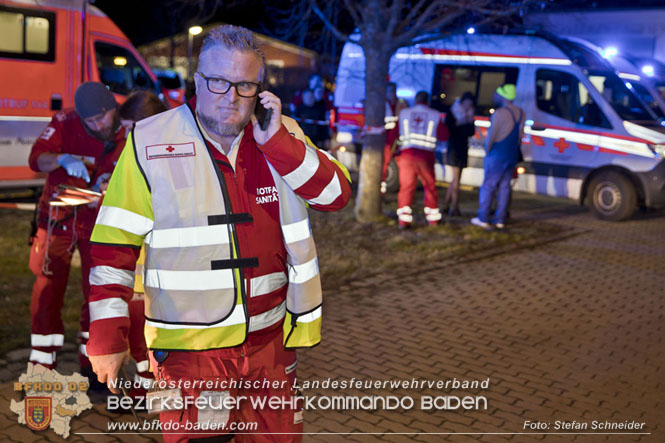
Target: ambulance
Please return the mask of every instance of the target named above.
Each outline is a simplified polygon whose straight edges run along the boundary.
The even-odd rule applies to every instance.
[[[514,103],[525,111],[526,120],[521,149],[524,160],[514,188],[521,191],[573,199],[587,205],[598,218],[615,221],[629,218],[638,206],[665,207],[665,128],[662,121],[635,94],[629,81],[620,77],[612,66],[597,52],[580,43],[541,33],[502,35],[464,34],[402,48],[391,57],[389,69],[390,80],[396,82],[399,96],[412,103],[416,93],[422,89],[431,93],[431,106],[445,115],[456,98],[468,90],[477,97],[475,125],[477,133],[470,139],[469,162],[461,177],[462,184],[480,186],[483,180],[484,140],[493,108],[492,97],[497,87],[506,83],[516,84],[518,94]],[[340,160],[352,169],[356,168],[362,143],[365,58],[361,47],[348,42],[343,50],[337,74],[335,97],[337,131],[332,148]],[[450,178],[450,171],[438,163],[437,180]],[[444,143],[439,154],[446,152]]]
[[[81,83],[87,81],[102,81],[113,93],[120,104],[132,89],[150,89],[160,95],[159,82],[125,35],[102,11],[82,0],[0,0],[0,189],[39,187],[43,182],[44,176],[29,169],[27,160],[31,147],[55,112],[74,106],[74,92]]]
[[[655,87],[654,83],[636,66],[634,61],[627,58],[612,51],[613,48],[609,48],[603,49],[585,40],[577,38],[567,37],[565,39],[577,44],[585,46],[591,50],[596,52],[606,59],[612,69],[616,71],[617,75],[626,82],[626,86],[646,105],[647,110],[652,113],[654,118],[658,120],[665,120],[665,101],[660,93]]]

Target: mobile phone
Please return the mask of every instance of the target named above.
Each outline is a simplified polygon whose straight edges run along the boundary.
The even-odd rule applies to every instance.
[[[260,102],[260,97],[257,96],[254,112],[260,127],[262,131],[266,131],[268,127],[272,114],[272,109],[266,109]]]

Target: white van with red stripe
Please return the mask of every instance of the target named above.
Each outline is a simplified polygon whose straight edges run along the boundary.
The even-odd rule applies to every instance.
[[[402,48],[390,60],[390,80],[397,83],[398,96],[412,102],[416,93],[422,89],[431,93],[431,106],[445,114],[456,98],[468,90],[477,97],[476,120],[477,131],[470,141],[469,164],[462,174],[462,184],[481,186],[483,177],[484,140],[493,108],[492,96],[497,87],[505,83],[515,83],[517,88],[516,104],[526,112],[526,121],[522,149],[524,161],[514,189],[535,193],[569,198],[588,203],[595,214],[607,220],[620,220],[630,217],[638,204],[650,207],[665,207],[665,129],[651,110],[634,94],[626,80],[619,77],[611,65],[596,52],[577,42],[544,35],[455,35],[457,36]],[[337,111],[337,133],[333,147],[341,161],[354,168],[357,158],[353,153],[360,148],[363,122],[364,75],[364,53],[358,45],[346,43],[338,69],[335,96]],[[437,178],[444,179],[451,176],[438,164]]]
[[[87,81],[100,81],[107,85],[119,103],[135,88],[152,90],[160,94],[158,80],[126,36],[100,9],[88,4],[88,0],[0,0],[0,189],[38,187],[44,182],[44,175],[30,170],[27,161],[32,145],[58,110],[74,107],[74,92],[81,83]]]

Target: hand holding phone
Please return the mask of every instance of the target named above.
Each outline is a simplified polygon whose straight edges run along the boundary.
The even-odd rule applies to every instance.
[[[255,108],[254,113],[256,117],[260,127],[262,131],[266,131],[270,122],[272,115],[272,109],[267,109],[261,104],[259,99],[257,99]]]
[[[281,126],[281,100],[276,96],[268,91],[262,90],[257,97],[252,120],[254,124],[254,139],[259,144],[265,144],[271,137],[277,133]]]

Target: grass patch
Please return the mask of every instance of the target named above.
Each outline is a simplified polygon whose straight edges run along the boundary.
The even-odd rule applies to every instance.
[[[565,228],[545,222],[514,222],[505,231],[487,231],[469,224],[468,218],[456,218],[437,226],[427,226],[421,207],[414,207],[414,224],[412,230],[398,231],[396,218],[394,214],[397,206],[395,196],[389,194],[383,206],[386,217],[380,222],[362,224],[355,221],[353,214],[353,201],[343,211],[336,213],[326,213],[309,210],[318,251],[323,285],[326,290],[338,289],[358,281],[382,274],[399,275],[411,273],[424,266],[431,266],[454,257],[462,257],[470,253],[485,249],[492,250],[502,246],[556,235]],[[422,192],[417,192],[413,202],[423,202]],[[473,199],[468,194],[466,199]]]
[[[3,228],[0,235],[0,299],[4,308],[0,311],[0,334],[3,339],[0,343],[0,356],[13,349],[30,346],[30,306],[32,287],[35,278],[28,266],[30,248],[27,243],[32,215],[31,211],[0,209],[0,224]],[[81,278],[80,267],[72,267],[70,273],[62,314],[65,327],[66,341],[75,342],[79,324],[80,307],[83,300],[81,289]]]

